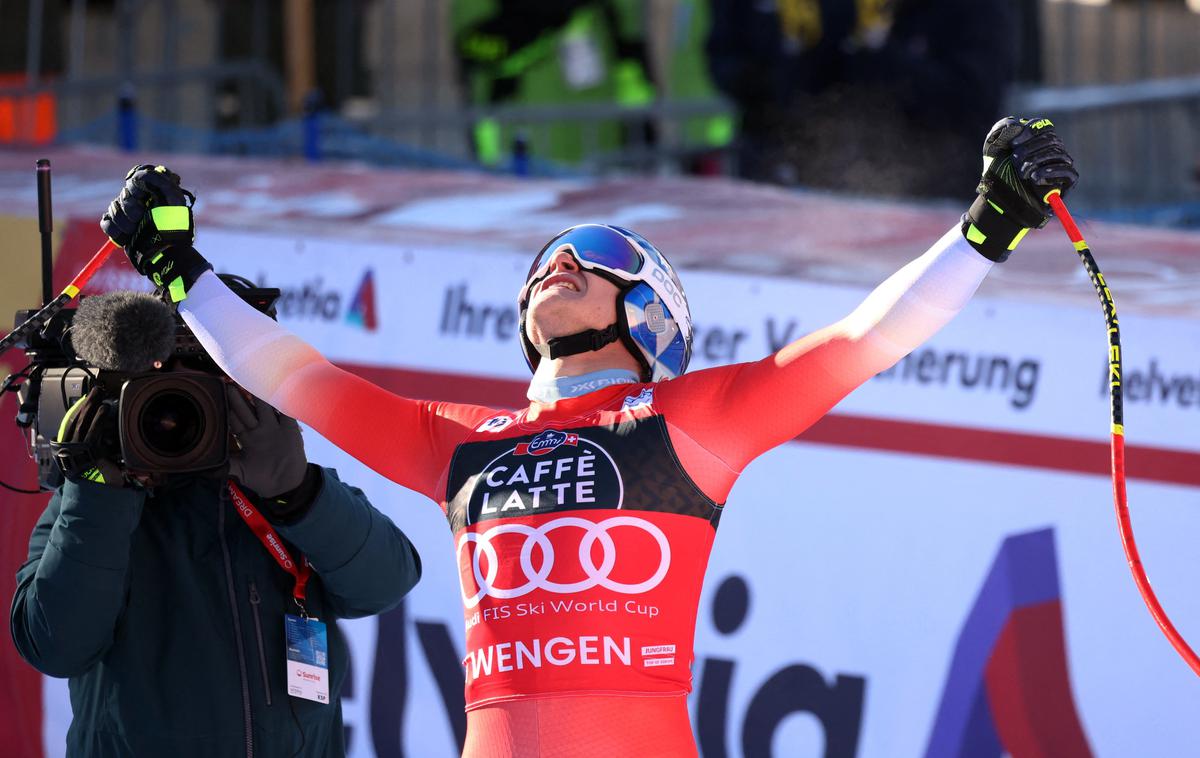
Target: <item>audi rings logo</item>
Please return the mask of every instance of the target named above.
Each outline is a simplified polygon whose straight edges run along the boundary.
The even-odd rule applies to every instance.
[[[600,587],[622,594],[640,594],[655,588],[664,578],[670,566],[670,545],[665,535],[659,527],[643,519],[629,516],[615,516],[596,522],[577,517],[560,517],[536,527],[517,523],[506,523],[478,532],[467,532],[458,539],[456,554],[460,567],[460,584],[464,606],[468,609],[476,607],[484,596],[500,599],[519,598],[537,589],[559,594],[569,594]],[[623,527],[639,530],[653,538],[658,548],[658,564],[652,573],[642,581],[627,583],[612,580],[611,574],[619,556],[612,531]],[[574,528],[584,530],[577,552],[578,564],[585,575],[584,579],[572,582],[558,582],[548,579],[558,560],[550,535],[557,530]],[[498,586],[497,580],[501,564],[500,555],[492,540],[503,534],[515,534],[524,536],[519,555],[519,567],[524,580],[509,587]],[[470,566],[478,591],[470,595],[463,580],[466,570],[462,562],[462,553],[469,543],[476,543],[470,558]],[[593,560],[592,551],[598,541],[603,556],[598,567]],[[541,564],[534,566],[534,548],[540,548]],[[486,571],[480,564],[486,558]]]

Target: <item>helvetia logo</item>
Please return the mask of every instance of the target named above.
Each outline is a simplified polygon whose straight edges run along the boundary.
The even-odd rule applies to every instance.
[[[1067,649],[1054,529],[1048,528],[1006,537],[963,624],[950,664],[925,756],[978,755],[985,744],[989,753],[1018,756],[1033,755],[1090,758],[1093,754],[1075,704],[1067,664]]]
[[[370,331],[376,331],[378,324],[373,270],[367,269],[364,274],[353,297],[345,317],[345,321]]]
[[[291,285],[275,282],[263,272],[259,273],[257,280],[262,287],[279,287],[281,294],[276,306],[281,321],[302,320],[314,320],[329,323],[343,322],[370,331],[379,329],[373,269],[368,268],[364,272],[347,306],[345,292],[326,282],[323,276],[318,275]]]

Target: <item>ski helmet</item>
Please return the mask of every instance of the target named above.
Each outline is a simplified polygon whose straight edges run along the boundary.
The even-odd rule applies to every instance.
[[[551,340],[546,352],[553,358],[598,349],[618,338],[640,364],[643,381],[656,381],[683,375],[690,359],[692,342],[692,327],[689,307],[678,277],[665,257],[643,237],[627,229],[607,224],[581,224],[563,231],[544,246],[532,264],[519,297],[519,328],[523,352],[530,369],[535,371],[543,356],[527,337],[525,328],[530,288],[544,277],[552,257],[564,249],[570,252],[583,270],[598,274],[618,287],[617,322],[601,330],[591,330]]]

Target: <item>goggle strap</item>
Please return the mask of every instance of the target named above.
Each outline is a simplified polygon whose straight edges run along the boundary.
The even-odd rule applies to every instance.
[[[619,339],[618,324],[614,323],[601,330],[591,329],[565,336],[550,339],[547,344],[549,358],[553,359],[598,350]]]

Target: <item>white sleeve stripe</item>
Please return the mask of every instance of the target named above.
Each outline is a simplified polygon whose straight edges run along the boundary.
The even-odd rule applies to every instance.
[[[872,362],[885,361],[890,365],[919,346],[947,324],[968,302],[994,264],[970,247],[958,228],[954,227],[920,257],[905,266],[882,283],[850,314],[840,322],[840,328],[849,339],[876,346],[880,352]]]
[[[256,396],[266,399],[283,412],[287,413],[288,398],[287,391],[293,385],[286,380],[308,365],[325,360],[315,349],[237,296],[211,271],[203,274],[190,289],[187,297],[180,305],[181,315],[216,363],[240,385]]]

